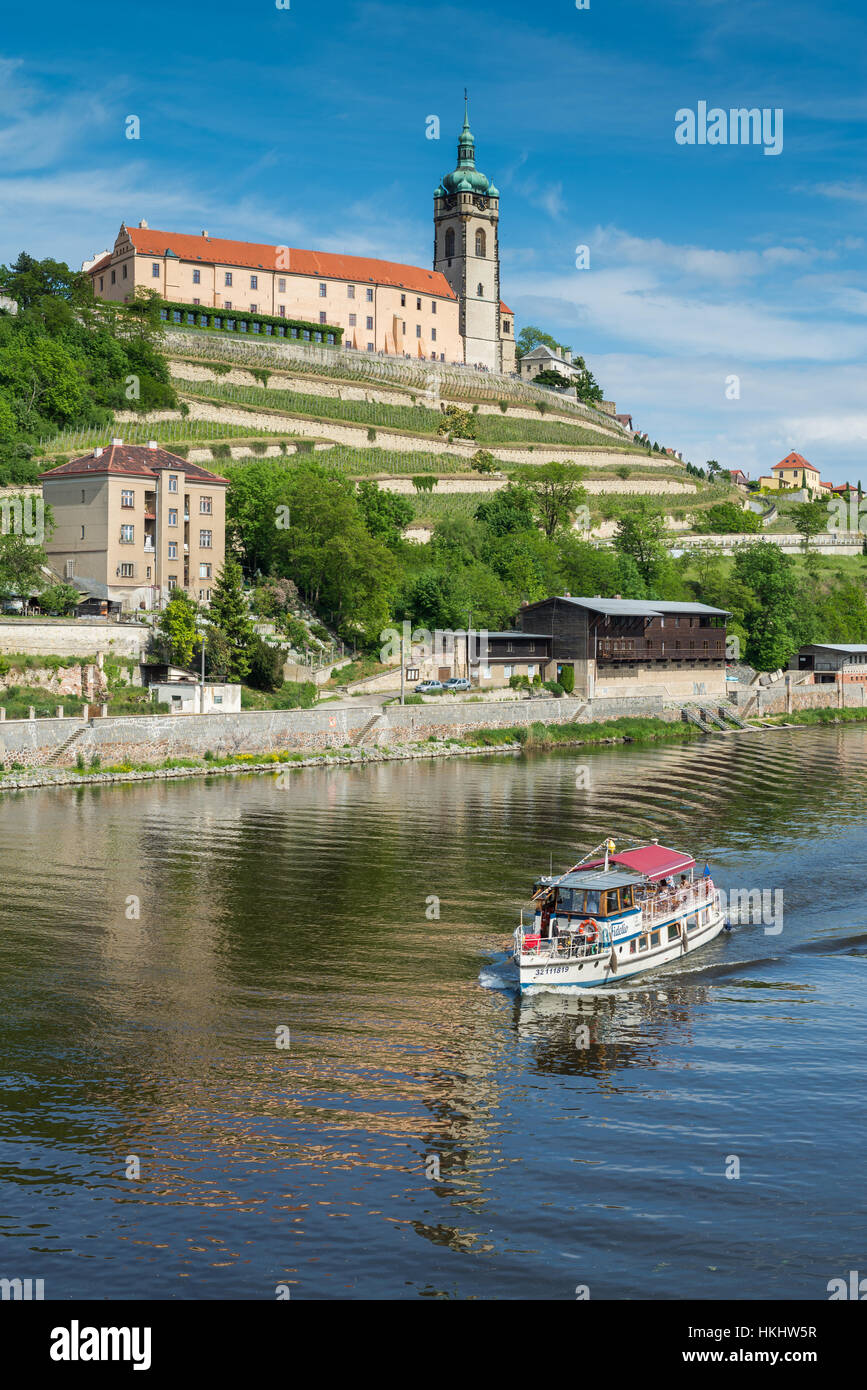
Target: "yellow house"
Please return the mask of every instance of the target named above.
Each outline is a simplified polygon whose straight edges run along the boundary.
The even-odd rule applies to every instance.
[[[808,491],[818,493],[821,485],[820,472],[801,455],[793,451],[782,460],[773,466],[771,475],[764,475],[759,478],[759,487],[775,490],[798,489],[805,487]]]

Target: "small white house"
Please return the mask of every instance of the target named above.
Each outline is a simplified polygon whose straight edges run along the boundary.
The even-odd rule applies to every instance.
[[[156,701],[168,704],[172,713],[187,714],[241,712],[241,685],[205,682],[203,686],[200,682],[171,680],[151,684],[150,688]]]

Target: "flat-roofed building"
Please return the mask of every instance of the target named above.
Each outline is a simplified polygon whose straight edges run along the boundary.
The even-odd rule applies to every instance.
[[[175,587],[182,587],[199,602],[208,603],[224,560],[226,479],[166,451],[152,441],[145,446],[125,445],[120,438],[40,476],[44,500],[52,509],[55,529],[45,543],[46,555],[55,572],[93,598],[120,605],[123,610],[160,607]]]
[[[854,644],[844,643],[824,644],[819,643],[802,646],[789,660],[789,669],[807,673],[806,681],[813,684],[854,683],[864,684],[867,680],[867,644]]]

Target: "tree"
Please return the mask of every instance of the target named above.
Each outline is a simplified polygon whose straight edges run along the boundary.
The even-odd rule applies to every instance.
[[[58,616],[66,616],[74,612],[80,600],[79,591],[71,585],[62,583],[48,585],[39,595],[39,607],[42,613]]]
[[[571,521],[579,505],[586,503],[587,495],[581,483],[584,473],[583,469],[575,465],[556,462],[551,462],[540,466],[528,465],[516,470],[514,476],[529,493],[545,534],[551,538],[558,529]]]
[[[470,463],[473,470],[481,474],[491,474],[497,471],[497,461],[494,455],[490,451],[479,449],[471,458]]]
[[[791,510],[792,522],[797,533],[801,536],[805,553],[809,550],[810,543],[813,537],[826,530],[829,518],[827,505],[823,499],[797,504]]]
[[[769,541],[736,547],[731,577],[744,586],[744,620],[748,635],[745,659],[758,670],[771,671],[786,665],[792,652],[798,645],[795,631],[798,600],[794,583],[795,560]]]
[[[187,670],[191,667],[198,636],[197,629],[198,606],[186,591],[176,587],[172,592],[169,600],[159,616],[156,627],[162,638],[162,650],[165,661]]]
[[[533,379],[533,385],[562,390],[571,388],[573,384],[570,378],[553,368],[538,372]]]
[[[254,635],[247,651],[249,662],[249,671],[246,682],[251,686],[262,691],[275,691],[283,685],[283,672],[286,659],[286,650],[278,646],[272,646],[259,635]]]
[[[621,514],[614,540],[614,546],[622,555],[630,557],[634,562],[640,575],[649,589],[653,589],[659,579],[667,554],[661,540],[664,529],[664,520],[662,512],[652,508],[646,499],[640,499],[637,505]]]
[[[558,355],[572,350],[561,345],[550,335],[537,327],[531,326],[525,326],[516,338],[516,357],[519,359],[538,346],[546,346]]]
[[[26,601],[32,594],[41,592],[47,586],[43,569],[46,564],[46,556],[42,546],[34,543],[32,539],[13,530],[7,533],[0,533],[0,594],[5,598],[16,597]]]
[[[209,614],[210,622],[225,636],[229,654],[228,679],[235,681],[244,681],[250,670],[250,648],[254,640],[255,634],[244,595],[241,567],[234,555],[228,550],[211,599]]]
[[[392,550],[398,549],[402,542],[404,529],[412,523],[414,516],[414,508],[408,498],[382,489],[374,482],[366,479],[358,485],[358,499],[367,529],[371,535],[380,539]]]
[[[762,529],[760,517],[751,510],[743,510],[738,503],[731,501],[716,504],[703,513],[697,513],[693,519],[694,530],[700,534],[722,534],[757,533]]]
[[[495,535],[502,536],[515,532],[529,530],[535,526],[535,516],[532,496],[528,488],[511,482],[506,487],[495,492],[490,499],[482,502],[476,507],[475,518]]]

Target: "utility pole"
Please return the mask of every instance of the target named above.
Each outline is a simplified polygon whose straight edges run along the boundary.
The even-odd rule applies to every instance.
[[[470,664],[471,644],[472,616],[471,608],[468,612],[468,623],[466,647],[467,656],[466,657],[466,679],[471,683],[471,668]]]
[[[402,622],[401,627],[401,635],[400,658],[401,663],[400,678],[400,705],[405,705],[405,653],[404,649],[405,631]]]

